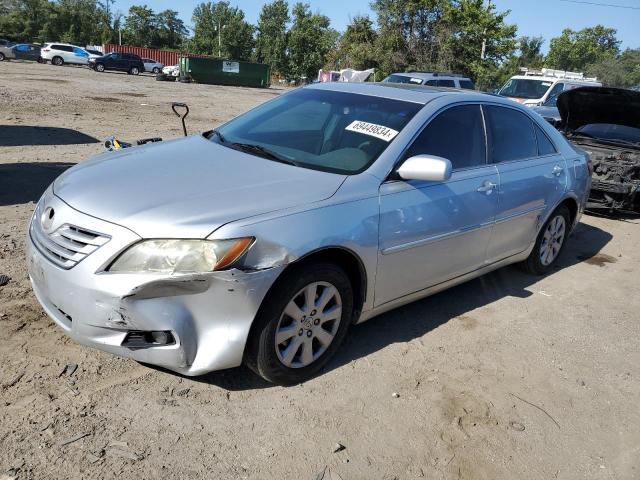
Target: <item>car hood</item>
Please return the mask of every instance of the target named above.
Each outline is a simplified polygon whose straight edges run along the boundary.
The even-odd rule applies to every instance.
[[[582,87],[564,92],[558,96],[557,105],[561,118],[561,128],[566,131],[572,131],[584,125],[600,123],[622,125],[636,128],[640,128],[640,92],[616,88],[598,87]]]
[[[557,107],[541,106],[531,107],[531,109],[544,118],[559,119],[560,117]]]
[[[69,169],[55,181],[53,188],[56,195],[72,207],[86,214],[126,227],[144,238],[204,238],[223,224],[244,218],[321,201],[332,196],[344,181],[345,176],[283,164],[228,148],[208,140],[201,136],[190,136],[182,139],[162,142],[105,153]]]

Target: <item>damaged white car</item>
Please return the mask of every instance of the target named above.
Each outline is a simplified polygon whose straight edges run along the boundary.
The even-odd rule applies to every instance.
[[[379,84],[335,83],[310,86],[279,96],[205,134],[111,151],[71,168],[53,183],[38,202],[29,226],[27,260],[34,292],[45,310],[71,337],[83,344],[192,376],[245,363],[272,383],[293,384],[313,376],[337,351],[350,325],[509,264],[520,262],[532,273],[542,274],[552,269],[584,208],[590,184],[586,154],[575,151],[563,136],[539,116],[510,100],[469,91]]]

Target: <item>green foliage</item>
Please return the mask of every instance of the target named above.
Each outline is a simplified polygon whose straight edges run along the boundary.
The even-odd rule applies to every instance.
[[[374,47],[378,36],[371,19],[367,16],[356,16],[351,21],[347,27],[345,33],[340,37],[338,47],[330,52],[329,52],[326,64],[330,68],[350,68],[361,70],[379,67],[379,62]]]
[[[590,76],[596,76],[606,86],[626,88],[636,87],[640,87],[640,49],[627,49],[615,58],[606,58],[600,62],[589,65],[586,69],[586,73]]]
[[[619,52],[619,42],[616,37],[616,30],[612,28],[607,28],[601,25],[583,29],[577,32],[570,29],[565,29],[560,36],[552,39],[550,43],[550,50],[545,62],[548,67],[562,70],[583,71],[588,65],[597,63],[614,58]]]
[[[232,7],[228,1],[200,3],[193,12],[194,34],[190,46],[197,53],[208,54],[236,60],[250,60],[254,44],[253,33],[254,27],[245,21],[243,11],[236,7]]]
[[[257,62],[271,65],[272,73],[287,77],[288,75],[288,66],[287,47],[288,43],[287,26],[290,20],[288,4],[286,0],[273,0],[272,2],[264,5],[262,9],[258,20],[256,42],[254,58]]]
[[[319,70],[323,65],[328,52],[336,47],[339,36],[338,32],[330,28],[330,19],[324,15],[311,13],[309,4],[296,3],[293,8],[293,24],[289,33],[289,74],[291,78],[298,79],[305,77],[309,79],[316,78]]]

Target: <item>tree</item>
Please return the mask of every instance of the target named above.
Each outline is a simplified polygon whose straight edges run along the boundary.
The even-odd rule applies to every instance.
[[[157,17],[153,10],[145,5],[135,5],[130,7],[129,12],[125,19],[124,23],[123,36],[125,43],[138,46],[147,47],[154,47],[158,46],[159,40],[159,34],[157,26]]]
[[[193,14],[194,34],[191,44],[192,49],[198,53],[213,55],[236,60],[250,60],[254,44],[253,33],[254,27],[244,20],[244,11],[236,7],[232,7],[228,1],[212,2],[202,3],[196,7]]]
[[[157,15],[156,20],[158,31],[159,43],[161,47],[165,48],[176,49],[180,48],[188,34],[188,31],[183,21],[178,16],[178,12],[173,10],[168,9],[161,12]]]
[[[288,73],[288,67],[287,48],[288,44],[287,25],[290,20],[288,4],[286,0],[273,0],[272,2],[264,5],[261,11],[258,21],[256,42],[254,58],[257,62],[271,65],[272,72],[286,77]]]
[[[3,37],[15,41],[42,41],[41,30],[47,19],[49,14],[50,5],[48,1],[44,0],[4,0],[0,3],[2,12],[0,16],[0,31]]]
[[[377,34],[374,28],[372,20],[367,16],[356,16],[351,21],[347,27],[345,32],[340,38],[338,48],[329,56],[332,56],[330,63],[332,68],[351,68],[361,70],[377,67],[379,62],[375,51],[373,47],[377,39]]]
[[[324,15],[311,13],[309,4],[296,3],[293,8],[293,24],[289,33],[289,70],[291,77],[298,80],[304,77],[311,79],[316,77],[319,70],[324,64],[327,53],[336,46],[339,36],[338,32],[330,28],[330,19]]]
[[[596,77],[606,86],[626,88],[636,87],[640,86],[640,49],[626,49],[623,53],[614,58],[607,58],[598,63],[590,65],[586,68],[587,75]]]
[[[565,29],[560,36],[552,39],[550,43],[550,49],[545,63],[549,67],[562,70],[583,71],[588,65],[602,62],[605,60],[614,58],[619,52],[620,43],[616,37],[616,30],[612,28],[607,28],[601,25],[583,29],[577,32],[570,29]]]

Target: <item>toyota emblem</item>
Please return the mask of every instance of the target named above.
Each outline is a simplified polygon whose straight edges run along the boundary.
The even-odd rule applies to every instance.
[[[44,211],[42,215],[40,220],[43,230],[48,231],[49,231],[53,223],[55,212],[53,208],[51,207],[47,207]]]

